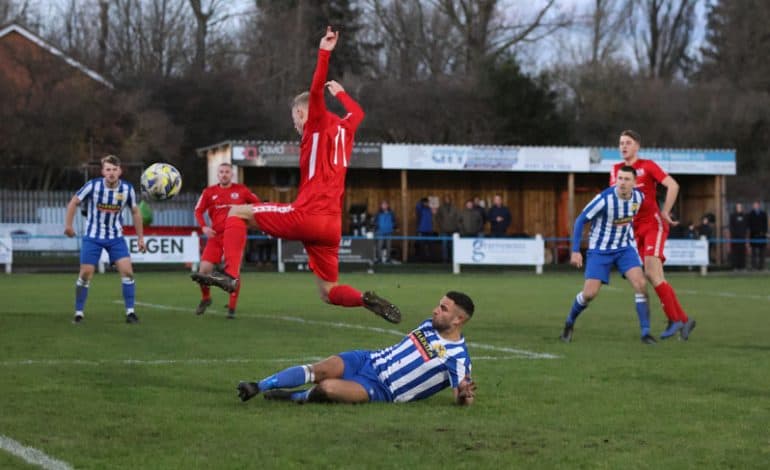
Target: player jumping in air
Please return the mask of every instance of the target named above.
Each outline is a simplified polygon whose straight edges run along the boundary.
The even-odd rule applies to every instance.
[[[232,206],[260,202],[259,198],[255,195],[244,185],[232,182],[233,168],[230,163],[223,163],[219,165],[217,174],[218,184],[207,187],[202,193],[195,207],[195,217],[207,239],[206,245],[201,257],[199,273],[209,274],[214,271],[214,266],[221,262],[224,253],[223,244],[225,221]],[[195,313],[201,316],[212,302],[209,285],[200,284],[202,297]],[[240,286],[230,293],[228,304],[228,319],[234,319]],[[203,215],[207,212],[212,225],[207,225]]]
[[[277,238],[302,241],[309,258],[309,264],[315,275],[321,299],[327,303],[349,307],[363,306],[390,322],[397,323],[402,319],[399,309],[393,304],[371,292],[362,293],[351,286],[338,284],[338,252],[341,235],[341,215],[346,171],[351,159],[354,134],[364,115],[363,110],[344,90],[338,82],[326,80],[330,56],[337,43],[339,34],[328,27],[319,47],[317,63],[309,93],[303,93],[293,98],[292,115],[295,127],[301,135],[300,154],[300,184],[296,200],[289,204],[264,203],[232,206],[225,224],[224,240],[225,273],[192,274],[193,280],[203,285],[214,285],[230,292],[238,290],[242,253],[246,242],[247,220],[255,223],[258,229]],[[325,87],[349,112],[342,118],[327,111],[324,99]]]
[[[615,184],[619,168],[627,165],[632,167],[637,171],[636,186],[645,196],[644,201],[633,222],[634,233],[639,253],[643,258],[645,275],[652,285],[661,302],[663,310],[669,321],[669,327],[660,335],[660,339],[667,339],[679,332],[681,339],[687,340],[696,324],[695,320],[689,318],[680,304],[674,290],[664,277],[663,264],[665,260],[663,253],[671,224],[675,224],[670,215],[679,191],[679,184],[652,160],[639,158],[638,153],[642,139],[636,131],[625,130],[620,134],[619,149],[624,161],[613,166],[610,177],[610,185]],[[658,183],[668,188],[663,208],[659,210],[656,195]]]
[[[476,386],[471,379],[471,363],[462,330],[474,313],[474,304],[466,294],[452,291],[441,298],[432,315],[398,343],[390,347],[373,351],[360,350],[344,352],[314,364],[291,367],[257,382],[240,382],[237,387],[240,399],[245,402],[263,391],[265,399],[288,400],[300,403],[311,402],[363,403],[370,402],[406,402],[427,398],[447,387],[452,386],[455,402],[460,405],[469,405],[473,403]],[[316,384],[308,389],[295,389],[309,383]]]
[[[636,179],[635,170],[628,165],[617,170],[616,185],[604,190],[585,207],[575,222],[572,244],[571,264],[580,269],[584,263],[580,248],[584,223],[591,220],[591,226],[585,273],[584,288],[577,294],[567,319],[560,340],[571,343],[574,331],[574,325],[579,315],[598,294],[602,284],[608,284],[611,269],[614,265],[631,284],[635,292],[635,303],[641,331],[641,341],[646,344],[657,343],[650,334],[649,311],[647,299],[645,278],[640,257],[634,246],[634,233],[631,222],[643,203],[644,195],[634,187]]]

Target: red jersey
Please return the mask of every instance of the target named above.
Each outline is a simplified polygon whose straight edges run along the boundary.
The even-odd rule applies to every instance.
[[[635,217],[635,222],[654,221],[655,215],[659,213],[659,209],[657,201],[657,185],[663,181],[668,175],[665,171],[658,166],[653,160],[637,158],[636,162],[632,166],[636,171],[636,188],[640,190],[644,195],[644,199],[638,213]],[[618,171],[621,167],[626,165],[625,161],[614,165],[610,174],[610,185],[615,185]]]
[[[345,92],[339,92],[336,96],[349,114],[342,118],[326,110],[324,91],[331,51],[320,49],[318,55],[318,60],[311,84],[308,108],[308,117],[303,130],[300,147],[300,180],[297,198],[291,205],[312,214],[341,215],[346,172],[352,152],[354,133],[364,117],[364,113],[360,106]]]
[[[251,204],[260,202],[259,198],[250,191],[246,186],[236,183],[231,183],[226,189],[218,184],[205,188],[196,204],[194,211],[195,217],[201,227],[207,226],[203,216],[207,210],[211,223],[211,227],[219,234],[224,233],[225,223],[230,207],[234,205]]]

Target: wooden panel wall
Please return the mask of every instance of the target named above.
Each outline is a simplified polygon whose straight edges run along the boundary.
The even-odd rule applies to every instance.
[[[574,220],[567,220],[567,193],[568,175],[559,173],[519,173],[412,171],[407,172],[407,189],[406,207],[402,207],[400,170],[351,169],[348,173],[343,211],[343,231],[347,231],[348,223],[347,210],[354,204],[366,204],[370,214],[376,213],[382,200],[387,200],[396,214],[400,235],[413,235],[415,231],[415,206],[422,197],[435,196],[441,199],[447,194],[451,197],[454,205],[461,209],[468,198],[481,197],[489,207],[495,194],[500,194],[513,215],[509,234],[541,234],[545,237],[570,237]],[[689,220],[697,222],[704,213],[716,211],[715,176],[677,176],[681,189],[675,212],[682,222]],[[272,184],[271,172],[276,169],[246,167],[244,171],[245,182],[259,197],[272,202],[292,202],[296,196],[296,187],[276,188]],[[607,187],[609,178],[603,174],[575,174],[575,217],[596,194]],[[402,227],[402,216],[406,210],[408,226]]]

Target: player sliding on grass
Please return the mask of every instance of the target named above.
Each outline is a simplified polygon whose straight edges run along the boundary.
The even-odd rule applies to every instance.
[[[402,319],[399,308],[371,292],[362,293],[351,286],[338,284],[338,253],[341,236],[341,215],[346,171],[351,159],[354,134],[364,115],[363,110],[344,90],[338,82],[326,80],[330,56],[338,41],[338,34],[329,27],[320,42],[317,62],[309,93],[303,93],[293,98],[292,115],[295,127],[301,135],[300,154],[300,184],[296,200],[290,204],[266,203],[232,206],[225,224],[224,241],[225,273],[198,273],[191,275],[195,281],[204,285],[214,285],[232,293],[238,289],[242,254],[246,241],[247,221],[253,221],[260,230],[277,238],[302,241],[309,258],[309,265],[316,277],[321,299],[327,303],[349,307],[363,306],[390,322],[397,323]],[[324,99],[325,87],[349,112],[343,119],[327,111]]]
[[[627,165],[633,167],[637,172],[636,188],[643,192],[645,198],[643,204],[632,222],[639,254],[643,257],[645,275],[652,285],[661,302],[662,308],[669,321],[667,329],[660,335],[660,339],[667,339],[679,332],[681,339],[687,340],[696,324],[695,320],[689,318],[680,304],[674,290],[664,277],[663,265],[665,261],[664,246],[669,234],[669,226],[676,223],[672,219],[670,214],[679,191],[679,185],[672,177],[664,172],[654,161],[638,158],[641,137],[636,131],[626,130],[620,134],[619,148],[624,161],[614,165],[610,177],[610,185],[614,184],[619,168]],[[657,206],[656,191],[659,183],[668,189],[662,210]]]
[[[640,191],[634,188],[636,181],[636,172],[631,166],[623,166],[617,171],[616,185],[605,189],[586,206],[576,220],[573,233],[571,263],[579,269],[584,265],[580,247],[584,223],[592,220],[587,257],[584,288],[576,296],[566,322],[561,338],[563,342],[572,342],[575,320],[597,295],[602,284],[608,284],[610,271],[614,265],[631,284],[635,292],[636,309],[641,329],[641,341],[646,344],[655,344],[655,340],[650,334],[649,311],[646,292],[646,283],[639,255],[634,246],[634,232],[631,224],[643,201],[644,197]]]
[[[476,387],[471,378],[471,363],[462,332],[463,327],[474,313],[474,304],[467,295],[454,291],[446,293],[432,313],[432,318],[425,321],[398,343],[390,347],[374,351],[357,350],[340,353],[315,364],[291,367],[257,382],[240,382],[236,388],[242,401],[247,401],[263,391],[265,399],[288,400],[300,403],[313,402],[363,403],[376,401],[387,402],[407,402],[426,398],[449,386],[453,388],[455,403],[466,406],[473,402]],[[307,389],[291,390],[310,383],[317,384]]]

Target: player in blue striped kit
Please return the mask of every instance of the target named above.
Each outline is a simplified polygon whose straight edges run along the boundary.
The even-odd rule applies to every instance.
[[[122,232],[122,210],[128,206],[132,211],[140,252],[145,250],[142,221],[133,186],[119,178],[122,172],[120,160],[115,155],[108,155],[101,159],[101,177],[90,180],[75,194],[68,204],[65,222],[65,234],[70,237],[74,237],[73,220],[78,205],[86,203],[87,217],[81,248],[79,277],[76,283],[75,310],[74,323],[82,323],[84,316],[84,309],[90,283],[103,250],[107,251],[110,263],[114,263],[121,276],[122,290],[126,311],[126,323],[135,323],[139,321],[134,309],[135,285],[132,266],[127,245]]]
[[[635,303],[641,331],[641,341],[646,344],[652,344],[656,342],[650,333],[649,309],[646,292],[646,283],[641,260],[637,251],[633,231],[632,222],[634,215],[638,212],[644,197],[640,191],[634,188],[636,180],[636,170],[630,166],[624,166],[619,169],[616,184],[604,190],[586,206],[576,220],[573,234],[572,245],[571,264],[580,269],[584,263],[580,250],[583,227],[586,222],[591,221],[589,243],[585,273],[585,282],[582,291],[577,294],[567,319],[560,339],[565,342],[572,342],[575,320],[597,295],[602,284],[608,284],[611,269],[614,265],[631,284],[635,292]]]
[[[363,350],[343,352],[312,365],[297,366],[286,369],[257,382],[240,382],[237,387],[241,401],[246,401],[263,391],[266,399],[279,399],[300,402],[338,402],[342,403],[389,402],[407,402],[426,398],[450,386],[453,390],[455,402],[465,406],[473,402],[476,387],[471,378],[471,363],[462,332],[463,325],[473,316],[474,305],[471,299],[463,293],[449,291],[440,301],[432,315],[398,343],[390,347],[374,351]],[[309,383],[317,384],[307,390],[289,390]]]

